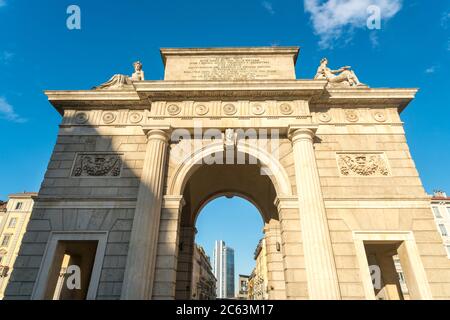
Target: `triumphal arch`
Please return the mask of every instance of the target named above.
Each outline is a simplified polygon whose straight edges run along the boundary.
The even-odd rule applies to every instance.
[[[260,48],[161,49],[165,71],[164,80],[145,80],[142,63],[136,61],[132,76],[116,74],[108,81],[90,90],[46,91],[50,102],[62,116],[59,133],[6,294],[6,299],[191,299],[192,258],[197,214],[209,200],[222,195],[244,197],[256,206],[264,219],[268,277],[267,295],[272,299],[401,299],[407,296],[412,299],[450,298],[450,264],[435,226],[429,202],[408,148],[400,115],[416,94],[416,89],[371,88],[349,67],[330,69],[326,58],[321,61],[316,74],[305,80],[296,80],[295,67],[299,51],[297,47]],[[81,272],[80,288],[68,290],[63,269],[78,266]],[[407,293],[399,287],[398,263],[407,286]]]

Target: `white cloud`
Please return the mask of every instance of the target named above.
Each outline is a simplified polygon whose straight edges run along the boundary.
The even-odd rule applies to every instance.
[[[432,66],[428,68],[425,70],[425,73],[430,74],[432,74],[436,72],[436,66]]]
[[[0,52],[0,63],[7,64],[9,63],[14,56],[14,53],[10,52],[5,50],[6,51]]]
[[[9,121],[20,123],[23,123],[27,121],[27,119],[25,119],[19,116],[14,110],[13,106],[9,104],[5,98],[4,97],[0,97],[0,118],[5,119]]]
[[[378,47],[379,45],[379,39],[378,35],[376,31],[372,31],[369,36],[369,38],[373,48]]]
[[[0,7],[6,6],[6,1],[4,0],[0,0]]]
[[[450,12],[445,12],[442,16],[441,20],[441,24],[443,28],[447,29],[449,27],[450,23]]]
[[[275,13],[275,11],[274,11],[272,3],[271,3],[268,1],[264,1],[261,3],[264,8],[265,9],[272,15],[276,14]]]
[[[319,45],[324,48],[331,47],[333,42],[345,35],[351,37],[351,31],[358,28],[367,28],[367,21],[371,14],[366,10],[371,6],[377,6],[380,10],[382,20],[388,20],[397,14],[401,8],[402,4],[402,0],[304,0],[304,8],[307,13],[311,14],[311,19],[314,31],[320,38]]]

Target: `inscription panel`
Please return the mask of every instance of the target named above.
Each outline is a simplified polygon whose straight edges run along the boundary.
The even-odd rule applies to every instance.
[[[268,80],[278,80],[295,79],[295,75],[294,64],[291,57],[287,56],[194,56],[192,57],[175,57],[168,59],[165,75],[165,80],[224,81]]]

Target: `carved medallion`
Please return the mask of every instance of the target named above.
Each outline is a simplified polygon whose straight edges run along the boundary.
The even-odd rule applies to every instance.
[[[237,111],[236,106],[234,104],[228,103],[230,104],[227,104],[223,106],[223,110],[226,115],[232,115],[236,113]]]
[[[83,112],[79,112],[75,114],[74,121],[79,124],[82,124],[87,122],[89,118],[89,115],[87,113]]]
[[[135,112],[131,112],[133,113],[130,113],[129,117],[129,121],[134,124],[138,123],[143,119],[143,115],[141,113]]]
[[[116,114],[112,112],[107,112],[103,114],[102,118],[104,123],[107,124],[113,123],[116,119]]]
[[[351,153],[347,154],[338,154],[338,162],[340,173],[344,176],[388,176],[389,172],[385,158],[382,154],[364,154],[366,153],[354,154]]]
[[[289,115],[293,113],[293,109],[291,105],[287,103],[284,103],[280,105],[280,112],[284,115]]]
[[[324,113],[319,113],[318,117],[319,121],[324,122],[329,122],[331,121],[331,117],[329,113],[327,112],[322,112]]]
[[[352,122],[357,122],[359,119],[359,117],[356,111],[352,110],[349,110],[345,111],[345,113],[347,121]]]
[[[251,112],[255,115],[261,115],[265,112],[265,108],[264,105],[260,104],[253,104],[251,108]]]
[[[167,107],[167,109],[169,114],[172,115],[176,115],[180,113],[181,112],[181,108],[177,105],[176,104],[172,104]]]
[[[195,108],[195,113],[198,115],[203,115],[207,114],[209,110],[208,106],[204,105],[197,105]]]
[[[373,113],[373,118],[378,122],[385,122],[386,120],[386,116],[384,112],[380,111],[377,111]]]
[[[72,176],[77,177],[88,177],[90,176],[95,177],[108,176],[115,177],[120,175],[122,165],[122,161],[119,154],[78,154],[75,161],[75,164],[72,171]]]

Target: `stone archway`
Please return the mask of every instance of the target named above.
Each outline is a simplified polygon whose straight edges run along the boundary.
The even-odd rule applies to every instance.
[[[221,195],[239,196],[251,202],[259,211],[264,222],[264,236],[267,246],[268,278],[268,296],[272,299],[282,299],[288,297],[286,288],[293,285],[295,269],[302,269],[301,257],[292,255],[289,259],[298,259],[294,264],[292,260],[289,266],[285,265],[287,255],[283,249],[290,242],[301,243],[299,215],[289,215],[288,209],[280,207],[279,202],[293,199],[292,190],[287,174],[279,162],[266,152],[244,142],[237,142],[236,147],[236,154],[241,153],[254,157],[258,162],[251,164],[200,164],[205,156],[225,150],[223,143],[212,143],[206,147],[192,152],[174,171],[173,178],[169,180],[167,191],[173,193],[165,196],[162,213],[155,274],[157,275],[153,289],[153,298],[189,299],[192,267],[192,258],[195,235],[195,222],[202,208],[211,200]],[[283,217],[285,226],[289,220],[290,230],[282,230]],[[292,281],[285,282],[286,273]],[[299,298],[291,294],[291,298]]]
[[[186,185],[183,196],[186,202],[181,211],[179,248],[177,268],[176,299],[190,299],[189,293],[192,271],[192,258],[196,232],[195,223],[202,208],[211,200],[221,195],[234,196],[240,196],[248,200],[255,205],[262,217],[265,227],[264,231],[269,234],[280,234],[278,213],[274,202],[276,195],[270,179],[266,176],[261,175],[257,165],[203,165],[190,178]],[[268,235],[266,242],[272,242],[268,251],[268,259],[270,263],[268,267],[270,275],[277,274],[274,278],[279,279],[276,284],[272,278],[267,279],[274,292],[268,291],[269,296],[276,295],[283,298],[284,292],[284,279],[281,247],[278,252],[276,242],[282,240]]]

